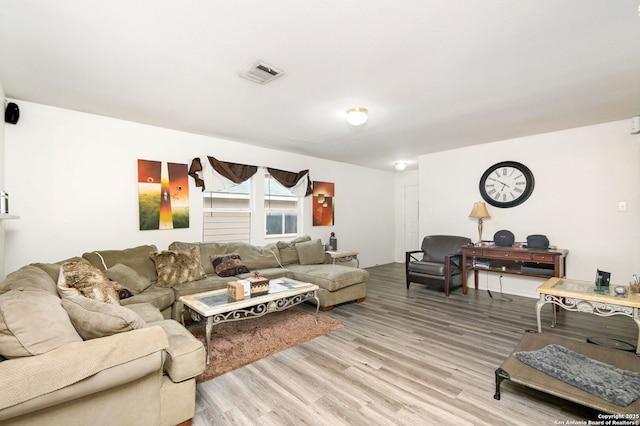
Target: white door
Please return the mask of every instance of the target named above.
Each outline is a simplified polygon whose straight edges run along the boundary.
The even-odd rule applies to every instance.
[[[419,233],[419,204],[418,185],[406,185],[405,188],[404,206],[405,216],[405,233],[404,237],[405,245],[405,251],[419,250],[420,246]]]

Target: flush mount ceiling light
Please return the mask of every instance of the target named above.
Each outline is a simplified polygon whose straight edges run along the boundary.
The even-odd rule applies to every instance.
[[[394,167],[397,171],[401,171],[405,170],[407,166],[406,162],[399,161],[394,163]]]
[[[365,124],[368,118],[368,110],[365,108],[352,108],[347,111],[347,119],[348,123],[354,126],[359,126]]]

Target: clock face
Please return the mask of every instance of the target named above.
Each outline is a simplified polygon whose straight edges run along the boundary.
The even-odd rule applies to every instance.
[[[479,190],[484,200],[488,203],[496,207],[505,208],[513,207],[521,204],[529,198],[534,188],[534,177],[530,170],[523,164],[511,161],[506,161],[495,164],[486,170],[482,176],[479,183]]]

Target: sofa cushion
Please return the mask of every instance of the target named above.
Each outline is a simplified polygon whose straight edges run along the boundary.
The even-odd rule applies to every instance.
[[[132,310],[116,305],[106,303],[80,296],[63,296],[62,301],[62,306],[69,316],[71,322],[81,337],[86,340],[108,336],[122,332],[142,328],[146,325],[143,319]]]
[[[149,303],[135,303],[126,305],[126,309],[130,309],[142,318],[145,323],[148,323],[157,321],[161,321],[165,319],[162,315],[159,309],[155,306]]]
[[[42,291],[55,296],[58,294],[55,282],[51,279],[50,275],[38,267],[31,265],[25,266],[9,274],[0,284],[0,294],[13,290],[23,291],[25,290]],[[60,270],[60,265],[57,265],[57,269]]]
[[[199,248],[195,247],[191,247],[190,249],[185,251],[182,250],[154,252],[150,254],[151,258],[155,263],[158,277],[157,285],[161,287],[172,287],[178,284],[187,282],[200,280],[206,277],[201,261]]]
[[[151,304],[162,311],[169,307],[173,304],[175,299],[173,288],[163,288],[153,285],[143,292],[126,299],[121,300],[121,305],[128,307],[130,304],[147,303]]]
[[[311,283],[329,291],[334,291],[356,284],[368,281],[369,275],[368,271],[361,269],[341,265],[325,264],[320,264],[316,265],[290,265],[286,268],[293,272],[293,278],[299,281]]]
[[[226,289],[228,283],[237,279],[236,277],[220,277],[214,274],[213,275],[209,275],[204,279],[196,281],[192,281],[176,285],[172,289],[174,292],[176,302],[181,296],[188,295],[208,291],[223,289]]]
[[[238,253],[241,257],[244,263],[250,270],[254,271],[267,268],[272,268],[280,266],[279,252],[276,244],[270,244],[262,247],[244,243],[235,242],[233,243],[227,243],[228,253]]]
[[[134,269],[141,275],[147,278],[154,283],[157,279],[156,267],[149,254],[158,250],[155,245],[144,245],[136,247],[119,250],[102,250],[82,254],[82,257],[101,270],[104,271],[119,263],[126,265]]]
[[[164,364],[164,370],[175,383],[197,376],[204,371],[206,363],[206,354],[203,344],[179,323],[173,320],[164,320],[151,323],[149,326],[160,326],[166,333],[169,343],[168,347],[165,351],[167,355]]]
[[[81,338],[73,326],[66,312],[62,307],[60,298],[42,291],[24,290],[26,291],[11,291],[0,295],[0,354],[7,358],[12,358],[36,355],[48,352],[72,342],[82,342]]]
[[[296,249],[296,244],[309,241],[311,240],[311,236],[306,235],[297,238],[289,242],[280,241],[276,243],[277,248],[278,247],[280,258],[282,265],[286,265],[290,264],[299,263],[299,258],[298,253]]]
[[[61,265],[61,270],[58,280],[58,290],[61,296],[71,296],[80,295],[92,299],[111,304],[120,305],[120,300],[117,291],[116,283],[110,281],[104,273],[92,265],[82,262],[66,262]]]
[[[125,288],[131,291],[134,295],[145,291],[151,284],[149,278],[141,275],[134,269],[122,263],[118,263],[106,270],[105,274],[110,280],[118,282]]]
[[[33,263],[29,266],[35,266],[47,273],[52,279],[56,283],[57,283],[60,270],[61,263]],[[83,258],[77,258],[81,260]]]
[[[310,241],[298,243],[295,245],[299,258],[299,264],[304,265],[321,264],[325,262],[325,254],[323,246],[320,239]]]
[[[206,260],[211,258],[211,256],[222,255],[233,251],[229,250],[226,243],[206,242],[194,242],[190,243],[186,242],[174,242],[169,245],[169,250],[187,250],[193,247],[197,247],[200,251],[201,260]],[[216,273],[211,262],[203,261],[203,267],[206,274],[209,275]]]
[[[273,279],[285,277],[289,278],[293,278],[293,273],[286,269],[279,267],[277,268],[264,268],[260,269],[260,275],[268,279]],[[238,275],[234,278],[239,279],[246,279],[253,278],[256,274],[253,272]]]
[[[444,280],[445,276],[445,264],[443,263],[430,262],[418,261],[413,261],[406,264],[409,271],[427,275],[433,275],[439,278]]]
[[[47,410],[51,405],[51,401],[66,404],[63,415],[47,412],[34,416],[38,421],[24,420],[19,424],[84,424],[74,419],[74,413],[88,409],[80,397],[94,398],[98,390],[112,393],[121,387],[155,371],[160,367],[162,350],[168,346],[166,335],[160,327],[151,327],[89,341],[78,341],[58,348],[40,356],[21,359],[19,368],[9,363],[0,363],[0,412],[11,410],[17,405],[24,402],[29,404],[22,408],[29,412],[43,408]],[[114,424],[106,417],[96,417],[97,411],[93,413],[96,424]],[[1,423],[7,424],[19,423],[5,417]],[[94,408],[108,408],[103,405],[89,404]],[[97,400],[105,401],[104,397],[98,396]],[[85,378],[95,383],[84,383]],[[113,368],[121,365],[123,369]],[[150,362],[149,356],[154,360]]]
[[[228,277],[250,272],[249,268],[245,266],[239,254],[235,253],[228,254],[211,256],[210,259],[213,265],[216,274],[221,277]]]
[[[74,261],[81,262],[90,263],[85,259],[79,256],[75,256],[64,260],[53,263],[33,263],[29,266],[35,266],[41,269],[47,273],[52,279],[56,283],[57,283],[59,276],[60,271],[60,267],[62,263]]]

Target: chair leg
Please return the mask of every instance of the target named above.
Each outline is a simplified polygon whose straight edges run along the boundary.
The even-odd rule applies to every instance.
[[[447,275],[445,278],[444,282],[444,286],[445,296],[448,297],[449,297],[450,291],[450,277]]]

